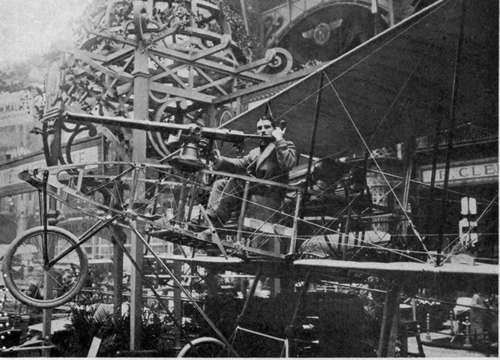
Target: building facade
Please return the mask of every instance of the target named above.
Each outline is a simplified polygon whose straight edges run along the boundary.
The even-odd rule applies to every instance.
[[[419,219],[423,222],[431,222],[429,218],[440,219],[432,232],[435,236],[439,231],[439,224],[443,223],[444,240],[445,247],[457,247],[471,245],[477,256],[485,260],[498,258],[498,137],[497,131],[476,126],[472,123],[467,123],[456,128],[453,135],[454,140],[450,152],[450,158],[447,203],[447,217],[443,219],[440,211],[444,194],[439,189],[443,188],[446,174],[447,131],[438,139],[436,148],[433,136],[429,136],[418,139],[417,143],[416,164],[416,178],[422,185],[419,192],[420,202],[431,202],[433,209],[425,207],[421,209],[426,215]],[[429,190],[432,179],[432,170],[434,161],[436,165],[434,184],[438,188],[432,195]]]
[[[33,152],[40,151],[42,147],[41,137],[30,132],[37,124],[37,107],[42,105],[41,98],[36,91],[28,90],[23,90],[11,93],[0,93],[0,162],[7,161],[14,158],[29,154]]]

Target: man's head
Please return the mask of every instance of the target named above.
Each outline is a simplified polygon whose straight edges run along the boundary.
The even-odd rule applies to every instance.
[[[271,136],[272,131],[275,127],[274,121],[270,118],[266,116],[262,116],[257,122],[256,127],[256,131],[258,135],[263,136],[263,135],[267,136]]]

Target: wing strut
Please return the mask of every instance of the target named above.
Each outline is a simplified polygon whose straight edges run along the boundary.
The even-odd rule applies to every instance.
[[[455,56],[454,69],[452,84],[452,90],[449,113],[450,121],[450,126],[448,130],[447,147],[446,153],[445,170],[443,189],[444,193],[442,198],[440,223],[438,235],[437,254],[436,265],[439,266],[441,261],[441,255],[443,243],[445,221],[447,213],[448,193],[451,153],[453,149],[453,143],[454,131],[456,120],[455,112],[456,108],[457,98],[458,78],[457,74],[459,69],[463,42],[464,24],[465,2],[461,0],[461,14],[459,35],[458,36]]]
[[[429,231],[431,228],[431,222],[435,219],[434,213],[434,209],[433,202],[434,202],[436,186],[435,185],[437,165],[437,159],[439,150],[439,146],[441,129],[442,118],[441,114],[439,114],[435,129],[434,136],[434,141],[432,153],[432,161],[431,176],[429,188],[428,204],[427,209],[427,215],[425,221],[425,225],[424,229],[428,232],[434,233],[434,231]],[[441,113],[441,109],[439,112]]]
[[[377,357],[394,357],[395,343],[397,335],[397,325],[399,322],[399,309],[401,285],[398,281],[393,281],[390,290],[386,293],[383,312],[383,316],[380,330],[380,334],[377,352]]]
[[[348,118],[366,150],[370,153],[370,155],[373,159],[373,161],[383,178],[386,183],[389,187],[390,191],[394,194],[395,199],[400,207],[403,213],[406,218],[409,225],[414,233],[417,237],[424,250],[427,251],[427,248],[424,243],[421,236],[413,223],[406,210],[403,206],[399,198],[395,192],[394,189],[387,178],[372,152],[366,140],[360,131],[336,88],[335,87],[332,80],[326,75],[330,86]]]
[[[314,120],[309,153],[308,164],[306,176],[305,190],[304,194],[306,195],[302,199],[302,210],[308,197],[308,192],[312,178],[311,174],[312,170],[313,157],[316,140],[316,136],[320,112],[321,96],[323,88],[324,74],[323,70],[320,74],[318,89],[318,91],[315,106],[315,111]]]

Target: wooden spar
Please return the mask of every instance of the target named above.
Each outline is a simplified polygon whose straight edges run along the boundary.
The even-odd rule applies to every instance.
[[[451,154],[453,147],[454,130],[456,121],[456,104],[457,100],[458,78],[457,74],[460,66],[460,57],[462,52],[465,14],[465,4],[464,0],[461,0],[461,17],[459,35],[458,35],[453,76],[451,100],[449,112],[450,122],[450,126],[448,130],[447,147],[446,153],[445,170],[443,189],[443,194],[441,208],[441,215],[438,235],[437,254],[436,265],[440,265],[442,246],[443,246],[444,228],[446,221],[448,197],[448,191],[450,168]]]
[[[259,266],[255,277],[252,283],[250,290],[245,299],[245,301],[239,315],[237,316],[234,329],[232,334],[229,340],[232,342],[235,338],[238,326],[241,324],[243,318],[246,313],[249,304],[251,299],[254,295],[257,287],[257,285],[260,280],[262,273],[262,266]]]
[[[302,192],[300,191],[296,191],[296,201],[294,214],[293,221],[293,230],[291,239],[290,244],[290,248],[288,254],[290,256],[294,255],[296,250],[297,243],[298,225],[298,220],[300,213],[300,207],[302,200]]]
[[[122,316],[122,308],[123,294],[122,296],[123,288],[123,252],[122,247],[126,242],[127,237],[121,226],[111,224],[113,249],[113,265],[112,272],[113,278],[113,317],[117,322]],[[112,194],[110,201],[111,208],[115,209],[119,209],[121,205],[118,199],[123,199],[123,189],[120,183],[115,182],[113,187]],[[120,173],[122,170],[121,165],[120,167]]]
[[[385,296],[385,298],[383,310],[382,319],[379,337],[379,341],[377,351],[377,357],[383,357],[382,353],[383,353],[384,344],[386,341],[386,336],[388,323],[387,318],[388,318],[389,310],[388,310],[390,298],[389,296],[389,292],[387,292]]]
[[[392,318],[390,323],[390,327],[389,334],[387,341],[387,347],[385,356],[390,357],[395,357],[395,353],[396,343],[398,337],[399,329],[399,312],[400,294],[399,287],[394,288],[394,299],[392,305],[393,307],[388,310],[392,312]]]
[[[304,195],[302,199],[302,210],[304,207],[305,203],[308,196],[307,195],[311,180],[311,175],[313,159],[316,137],[317,130],[319,119],[321,98],[323,86],[324,76],[324,72],[321,72],[319,81],[317,99],[316,97],[315,113],[314,117],[313,130],[311,140],[306,178],[306,181]]]
[[[383,316],[381,326],[379,341],[377,352],[377,357],[387,357],[394,356],[395,339],[397,338],[397,330],[399,319],[399,306],[400,286],[399,281],[393,281],[390,289],[386,294],[384,305]]]
[[[238,218],[237,243],[241,243],[242,239],[242,234],[244,219],[246,211],[248,199],[249,191],[250,184],[249,181],[246,181],[244,187],[243,197],[241,205],[239,219]],[[249,245],[249,242],[244,245]]]

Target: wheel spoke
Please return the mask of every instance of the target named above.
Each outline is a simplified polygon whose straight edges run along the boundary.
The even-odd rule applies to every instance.
[[[43,227],[36,227],[28,231],[14,241],[6,252],[5,259],[2,266],[6,285],[14,297],[30,306],[45,308],[49,308],[61,305],[68,301],[77,294],[83,285],[87,271],[87,260],[82,250],[77,247],[57,262],[48,270],[44,267],[44,263],[41,258],[40,246],[42,241]],[[72,234],[60,228],[49,226],[47,233],[47,246],[50,257],[54,252],[60,254],[65,250],[75,245],[77,240]],[[45,294],[45,299],[41,295],[44,286],[49,286],[50,292]]]

